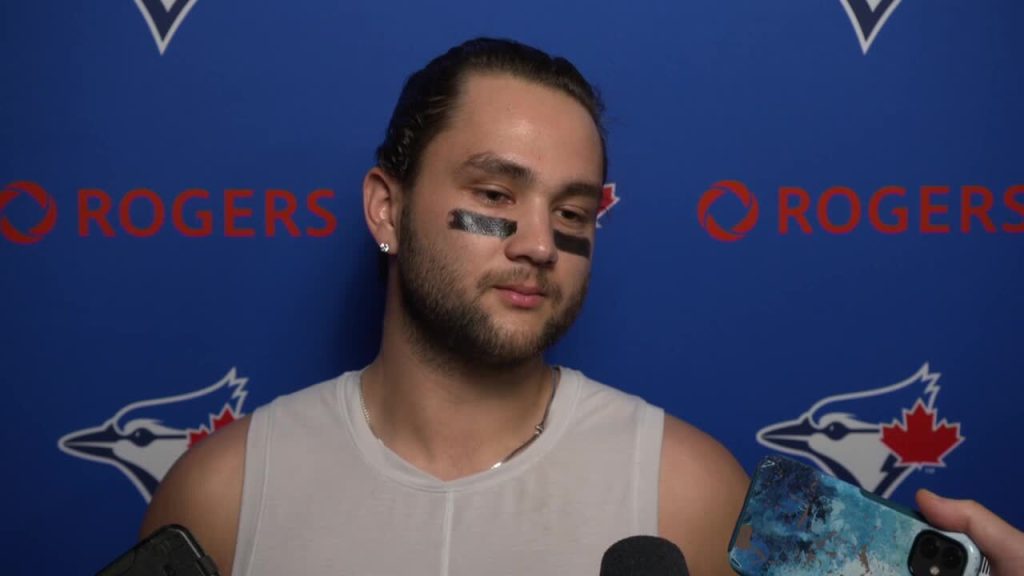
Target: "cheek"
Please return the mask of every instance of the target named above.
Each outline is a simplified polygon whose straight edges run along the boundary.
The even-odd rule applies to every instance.
[[[568,287],[573,291],[577,290],[588,283],[591,271],[591,261],[587,259],[571,256],[559,258],[559,265],[564,265],[562,272],[564,280],[568,283]]]
[[[495,259],[504,249],[504,240],[486,235],[470,233],[450,227],[445,223],[445,227],[436,229],[435,246],[437,250],[443,251],[443,255],[450,271],[458,275],[461,280],[474,281],[493,265]]]

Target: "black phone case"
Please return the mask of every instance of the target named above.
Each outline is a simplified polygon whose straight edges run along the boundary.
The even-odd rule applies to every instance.
[[[131,549],[96,574],[100,576],[218,576],[219,574],[211,558],[206,555],[187,529],[179,525],[169,525],[163,527]]]

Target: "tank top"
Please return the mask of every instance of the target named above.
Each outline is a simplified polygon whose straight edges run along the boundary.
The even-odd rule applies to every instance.
[[[321,575],[390,575],[489,576],[535,574],[596,576],[605,549],[618,540],[635,534],[657,534],[658,486],[664,412],[639,398],[591,380],[578,371],[564,368],[551,405],[546,429],[531,445],[498,468],[444,482],[410,465],[376,439],[361,413],[359,372],[351,372],[280,398],[252,413],[247,439],[244,481],[233,573],[240,576]]]

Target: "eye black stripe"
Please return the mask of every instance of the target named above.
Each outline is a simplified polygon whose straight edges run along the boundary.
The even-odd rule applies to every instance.
[[[483,215],[463,210],[452,210],[449,215],[449,228],[482,235],[498,237],[504,239],[516,233],[517,229],[517,223],[511,220]]]
[[[559,231],[554,231],[554,242],[557,249],[564,252],[580,256],[586,258],[590,258],[592,249],[590,240],[587,238],[563,233]]]

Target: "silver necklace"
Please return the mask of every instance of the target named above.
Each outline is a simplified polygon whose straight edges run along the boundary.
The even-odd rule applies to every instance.
[[[541,421],[534,428],[534,432],[527,440],[489,468],[491,471],[498,468],[531,445],[543,432],[546,426],[551,406],[553,402],[558,384],[557,369],[552,369],[552,391],[547,403]],[[362,387],[362,382],[360,379],[359,392],[359,396],[360,406],[366,423],[371,433],[383,445],[383,440],[377,435],[372,426],[370,416],[365,403]]]

